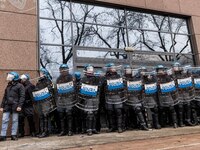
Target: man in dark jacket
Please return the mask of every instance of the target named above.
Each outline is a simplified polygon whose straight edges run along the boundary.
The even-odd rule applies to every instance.
[[[0,111],[3,112],[2,124],[0,141],[5,141],[6,139],[7,130],[9,121],[10,114],[12,114],[12,125],[11,140],[17,140],[17,136],[18,122],[19,113],[21,110],[22,106],[24,102],[25,96],[25,90],[22,84],[20,83],[19,82],[19,77],[18,73],[14,72],[9,72],[7,78],[8,84],[5,90],[5,91],[1,106]]]
[[[35,129],[34,114],[33,101],[33,97],[32,93],[35,88],[35,87],[29,80],[30,78],[28,74],[24,74],[20,76],[21,82],[24,86],[25,90],[25,99],[22,109],[22,111],[19,116],[19,135],[17,136],[22,137],[23,137],[25,132],[24,131],[24,121],[27,116],[27,118],[28,122],[30,131],[30,135],[34,137],[35,135]]]

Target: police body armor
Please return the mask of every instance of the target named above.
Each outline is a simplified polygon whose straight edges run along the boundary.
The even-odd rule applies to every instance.
[[[142,88],[143,90],[142,84],[142,80],[141,78],[131,77],[126,77],[127,97],[126,105],[133,106],[142,106]]]
[[[70,75],[60,75],[57,80],[57,97],[56,104],[58,108],[62,108],[67,109],[69,110],[73,108],[77,102],[75,95],[75,83],[74,83],[72,75],[68,74]]]
[[[178,97],[177,99],[175,95],[176,93],[176,86],[174,80],[169,75],[165,74],[163,75],[157,75],[158,85],[158,91],[159,105],[163,107],[168,107],[173,106],[178,103]]]
[[[149,108],[153,108],[157,106],[157,84],[156,75],[153,74],[155,73],[145,73],[143,77],[144,90],[143,94],[142,98],[143,96],[143,103],[144,107]]]
[[[188,74],[183,72],[184,71],[177,71],[176,73],[175,71],[176,86],[177,84],[178,92],[178,97],[179,101],[184,103],[184,102],[186,103],[191,101],[194,100],[195,96],[195,92],[194,90],[193,83],[191,75]]]
[[[78,90],[78,94],[77,96],[78,100],[78,104],[77,102],[76,107],[82,110],[89,112],[97,111],[99,108],[99,78],[95,76],[86,76],[81,79],[80,84]]]
[[[123,78],[122,79],[118,73],[117,75],[117,71],[116,73],[112,73],[112,74],[109,73],[107,74],[105,79],[106,79],[105,95],[106,103],[109,104],[119,105],[123,103],[127,100],[125,93],[125,89],[124,85]]]
[[[52,83],[48,78],[44,77],[42,78],[40,78],[33,93],[34,101],[36,109],[40,116],[41,115],[46,115],[44,116],[48,115],[48,114],[56,109],[56,105],[54,100],[53,91],[53,87]]]

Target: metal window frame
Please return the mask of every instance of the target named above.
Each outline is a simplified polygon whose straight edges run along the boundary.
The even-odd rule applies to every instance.
[[[173,34],[188,36],[190,39],[190,44],[191,42],[191,37],[192,35],[188,27],[188,21],[187,19],[182,17],[182,19],[185,19],[186,21],[189,34],[180,33],[172,32],[171,27],[169,27],[170,29],[170,31],[163,31],[147,29],[138,28],[134,28],[128,27],[127,22],[127,15],[126,17],[127,11],[133,11],[135,10],[127,9],[124,5],[123,8],[114,7],[116,9],[124,10],[125,16],[125,26],[120,26],[104,24],[94,23],[78,21],[73,20],[72,15],[72,3],[74,3],[74,0],[68,0],[70,5],[70,18],[69,20],[65,19],[57,19],[45,17],[40,17],[40,11],[39,0],[38,1],[38,44],[38,55],[40,58],[40,47],[41,45],[50,46],[61,46],[72,47],[73,51],[73,62],[76,68],[77,65],[78,67],[78,63],[75,61],[77,58],[76,52],[77,48],[82,48],[93,51],[91,50],[97,49],[97,47],[86,47],[74,45],[73,41],[72,39],[72,45],[45,43],[40,42],[40,20],[50,20],[55,21],[55,20],[59,21],[70,22],[71,24],[71,38],[73,39],[73,24],[75,23],[95,25],[103,26],[108,27],[118,28],[122,28],[126,29],[127,37],[126,37],[128,45],[129,47],[129,36],[128,38],[129,33],[128,29],[146,31],[150,32],[154,32],[159,33],[157,32],[171,34],[171,39],[173,45],[173,42],[172,38]],[[187,55],[195,57],[194,56],[193,51],[193,47],[191,47],[191,50],[192,54],[182,53],[176,53],[175,51],[175,47],[173,46],[173,53],[163,52],[142,51],[137,51],[136,49],[137,54],[141,54],[166,55],[173,55],[175,59],[176,57],[174,56],[178,54],[181,55]],[[119,51],[122,52],[122,49],[108,48],[99,48],[99,50],[107,51],[108,52],[114,50],[117,52]],[[170,22],[170,17],[174,17],[175,16],[165,15],[161,15],[162,16],[167,16],[168,18],[168,22]],[[107,8],[113,8],[110,7],[109,7],[101,6]],[[143,13],[149,14],[151,13],[144,12]],[[82,2],[77,2],[80,4],[82,4]],[[91,3],[85,3],[89,5]],[[134,11],[140,13],[142,13],[138,11]],[[195,64],[195,59],[193,59],[193,60]],[[154,14],[156,15],[160,15],[160,14]],[[98,6],[100,5],[95,5]]]

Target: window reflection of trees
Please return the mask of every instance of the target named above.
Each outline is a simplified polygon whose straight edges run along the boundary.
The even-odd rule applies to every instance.
[[[65,47],[74,45],[90,47],[115,48],[120,48],[122,49],[127,46],[132,46],[137,50],[157,52],[165,52],[174,53],[174,55],[161,55],[157,54],[157,57],[162,61],[172,61],[179,60],[185,63],[184,59],[192,61],[192,57],[183,57],[182,53],[191,54],[190,38],[188,34],[187,24],[185,19],[141,13],[128,10],[128,11],[120,9],[109,8],[84,4],[72,3],[72,12],[70,9],[70,3],[65,1],[45,0],[41,0],[41,18],[40,22],[41,46],[42,55],[52,50],[45,51],[42,45],[46,45],[51,44],[60,45],[60,55],[54,55],[61,58],[57,63],[67,63],[73,55],[72,47],[66,49]],[[122,54],[118,52],[110,53],[110,55],[114,56],[118,59],[120,58],[127,59],[126,54]],[[41,63],[47,62],[46,58],[41,55]],[[70,21],[70,14],[72,19]]]

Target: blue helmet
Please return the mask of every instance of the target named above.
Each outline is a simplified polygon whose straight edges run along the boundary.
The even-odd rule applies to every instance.
[[[130,66],[131,65],[126,65],[124,66],[125,74],[132,74],[132,70]]]
[[[75,72],[74,74],[76,79],[78,80],[81,79],[81,73],[79,72]]]
[[[87,70],[87,68],[93,66],[90,64],[85,64],[84,66],[84,70]]]
[[[11,72],[7,73],[10,74],[14,76],[13,81],[15,81],[19,80],[19,74],[16,72]]]
[[[28,74],[23,74],[28,78],[26,79],[30,80],[30,75]]]
[[[183,69],[183,68],[179,62],[175,62],[173,65],[173,70],[176,71],[182,71]]]
[[[108,68],[115,66],[115,64],[113,63],[109,63],[104,66]]]
[[[59,68],[60,69],[69,69],[68,65],[66,64],[61,64]]]
[[[94,67],[90,64],[86,64],[84,67],[84,69],[85,73],[92,74],[94,73]]]
[[[157,65],[156,67],[156,71],[161,70],[167,69],[162,65]]]
[[[130,65],[124,65],[124,69],[130,69],[131,68]]]
[[[45,75],[43,76],[45,76],[49,79],[51,80],[52,78],[50,74],[47,69],[43,68],[41,68],[40,71],[41,72]]]
[[[163,69],[166,68],[162,65],[157,65],[156,68],[159,69]]]
[[[179,62],[175,62],[173,65],[173,67],[181,67],[181,64]]]
[[[22,74],[20,77],[20,79],[25,80],[30,80],[30,78],[29,74]]]
[[[95,73],[95,76],[100,76],[104,73],[100,70],[97,70]]]

